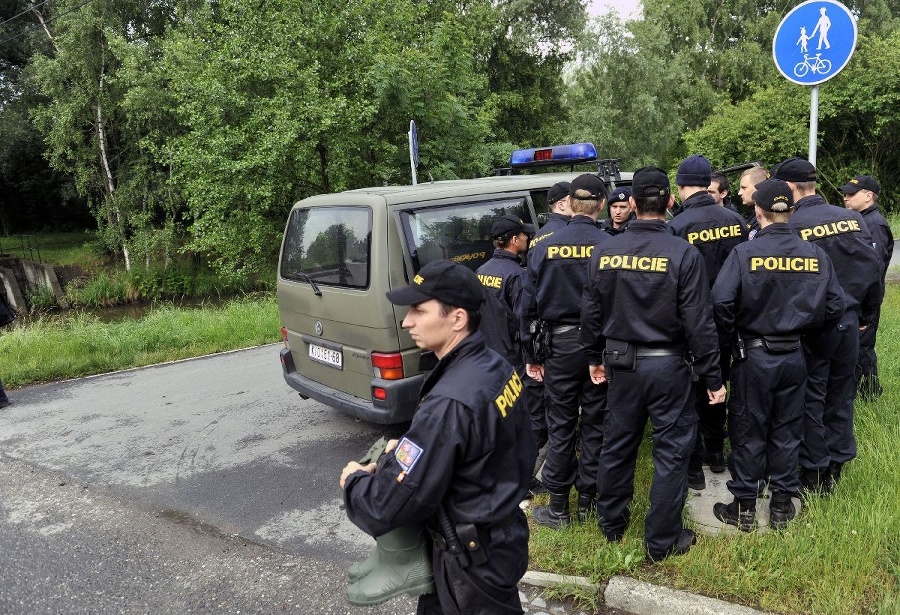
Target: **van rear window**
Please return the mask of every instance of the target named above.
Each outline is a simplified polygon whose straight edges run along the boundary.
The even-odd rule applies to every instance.
[[[400,215],[408,248],[416,271],[431,261],[446,259],[456,261],[474,270],[491,258],[494,250],[490,235],[490,231],[494,221],[504,214],[513,213],[526,222],[531,222],[531,215],[524,199],[518,198],[499,201],[464,203],[438,207],[432,206],[403,211]]]
[[[354,288],[367,288],[369,284],[369,273],[372,214],[368,207],[317,207],[292,210],[288,221],[282,251],[280,277],[305,282],[308,277],[317,284],[331,285]]]

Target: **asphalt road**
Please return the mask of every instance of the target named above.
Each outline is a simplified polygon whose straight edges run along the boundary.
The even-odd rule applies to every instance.
[[[345,461],[361,456],[373,441],[391,429],[360,423],[320,404],[300,399],[282,380],[276,344],[254,349],[13,391],[13,404],[0,413],[0,613],[153,613],[166,612],[266,613],[288,611],[308,613],[359,613],[344,600],[346,567],[369,554],[375,542],[346,520],[337,481]],[[404,596],[366,613],[413,613],[416,607]]]

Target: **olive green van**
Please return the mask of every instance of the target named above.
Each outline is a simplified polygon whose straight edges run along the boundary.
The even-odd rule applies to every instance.
[[[424,375],[436,361],[432,352],[421,353],[401,325],[407,308],[392,306],[385,297],[386,291],[405,286],[421,267],[436,259],[452,259],[475,270],[493,256],[490,228],[496,217],[511,213],[528,222],[538,222],[545,217],[547,189],[558,181],[571,181],[579,172],[497,176],[468,180],[442,181],[409,186],[375,187],[309,197],[295,204],[288,217],[278,267],[277,294],[284,346],[280,354],[285,381],[305,398],[310,398],[363,420],[380,424],[395,424],[411,420]]]

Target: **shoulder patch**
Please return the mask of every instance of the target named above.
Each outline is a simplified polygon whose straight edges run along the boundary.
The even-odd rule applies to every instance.
[[[395,457],[397,461],[403,469],[404,473],[409,473],[424,452],[422,448],[406,437],[403,437],[399,443],[395,451]]]

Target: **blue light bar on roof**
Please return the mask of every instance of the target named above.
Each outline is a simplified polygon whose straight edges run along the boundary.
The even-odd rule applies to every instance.
[[[519,150],[514,150],[510,158],[510,166],[514,168],[551,165],[566,165],[597,160],[597,152],[595,146],[590,143],[577,143]]]

